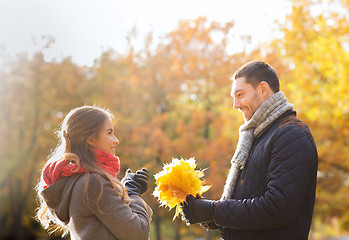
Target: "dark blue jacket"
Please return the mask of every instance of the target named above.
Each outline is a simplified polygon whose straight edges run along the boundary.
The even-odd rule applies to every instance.
[[[295,112],[291,111],[286,113],[270,125],[261,136],[255,139],[247,164],[242,172],[232,199],[220,202],[215,210],[215,222],[221,230],[222,239],[227,240],[235,239],[240,240],[248,239],[259,240],[269,239],[278,240],[285,240],[308,239],[309,232],[312,219],[315,198],[318,158],[315,143],[307,126],[295,116]]]

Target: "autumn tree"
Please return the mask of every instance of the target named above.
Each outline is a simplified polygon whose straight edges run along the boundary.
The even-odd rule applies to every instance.
[[[79,68],[68,58],[59,63],[53,62],[49,63],[45,62],[42,53],[36,53],[31,60],[23,54],[8,66],[7,71],[1,73],[0,102],[1,106],[1,125],[2,133],[0,137],[0,162],[1,166],[0,171],[0,234],[17,239],[24,239],[32,234],[29,227],[35,226],[33,217],[36,205],[35,196],[33,189],[39,177],[39,170],[43,166],[44,160],[56,143],[53,133],[64,115],[71,107],[84,104],[83,96],[86,92],[83,84],[85,77],[83,70]]]
[[[322,226],[329,226],[337,221],[344,231],[349,229],[348,201],[349,117],[349,94],[346,82],[349,75],[348,20],[348,0],[323,2],[306,0],[292,0],[293,10],[280,27],[283,37],[260,45],[250,52],[238,51],[233,54],[227,52],[232,36],[230,32],[235,28],[232,22],[223,23],[209,22],[205,17],[179,22],[174,30],[163,36],[158,43],[154,43],[152,34],[146,36],[144,47],[136,51],[130,37],[127,52],[121,55],[112,49],[106,50],[90,68],[76,65],[69,57],[59,61],[46,62],[42,53],[38,52],[32,58],[22,55],[1,69],[0,102],[0,125],[2,132],[0,138],[0,238],[9,237],[23,239],[30,232],[37,235],[46,236],[34,223],[35,195],[33,190],[47,156],[57,143],[53,131],[63,119],[64,115],[72,108],[86,104],[96,104],[110,109],[118,118],[115,127],[117,136],[121,141],[116,153],[121,159],[121,178],[125,169],[130,168],[135,171],[145,165],[152,175],[159,171],[172,157],[183,158],[195,157],[199,168],[206,168],[206,184],[213,186],[204,196],[217,200],[221,194],[238,138],[238,128],[243,122],[239,112],[233,110],[230,95],[231,83],[229,78],[236,69],[250,60],[259,59],[269,62],[279,73],[281,88],[300,116],[310,127],[317,143],[319,154],[319,174],[314,227],[312,237],[316,238],[324,232],[316,225],[323,221]],[[190,239],[201,236],[211,240],[219,234],[206,234],[203,228],[195,226],[187,227],[179,220],[172,222],[173,213],[169,213],[167,209],[161,208],[151,194],[154,188],[155,181],[151,178],[148,192],[143,196],[154,210],[152,226],[152,239]]]
[[[315,216],[324,225],[335,225],[340,224],[343,230],[349,230],[348,198],[349,192],[348,184],[349,164],[349,91],[347,86],[349,74],[349,41],[348,37],[349,27],[349,14],[348,1],[326,1],[292,0],[293,7],[292,12],[286,19],[286,23],[282,25],[281,31],[284,35],[283,39],[274,42],[279,50],[280,55],[283,59],[284,64],[288,65],[288,70],[281,77],[289,94],[289,99],[293,102],[298,113],[310,127],[318,147],[319,159],[318,185]],[[324,234],[318,227],[319,235]]]

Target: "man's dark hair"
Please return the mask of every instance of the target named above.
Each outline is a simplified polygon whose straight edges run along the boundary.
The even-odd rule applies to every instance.
[[[240,67],[234,74],[232,78],[232,80],[242,77],[245,77],[246,81],[246,82],[252,84],[255,88],[260,82],[264,81],[268,83],[270,87],[274,92],[275,93],[279,91],[280,90],[279,79],[277,74],[274,68],[269,65],[269,64],[259,60],[255,60],[247,63]]]

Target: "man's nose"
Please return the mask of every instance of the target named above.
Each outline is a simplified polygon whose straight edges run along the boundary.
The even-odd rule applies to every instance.
[[[240,108],[241,105],[239,100],[235,98],[234,97],[233,104],[233,108],[236,109]]]

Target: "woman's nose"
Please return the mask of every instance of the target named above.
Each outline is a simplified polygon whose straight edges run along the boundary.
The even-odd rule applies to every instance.
[[[118,138],[114,135],[114,141],[117,146],[120,142]]]

